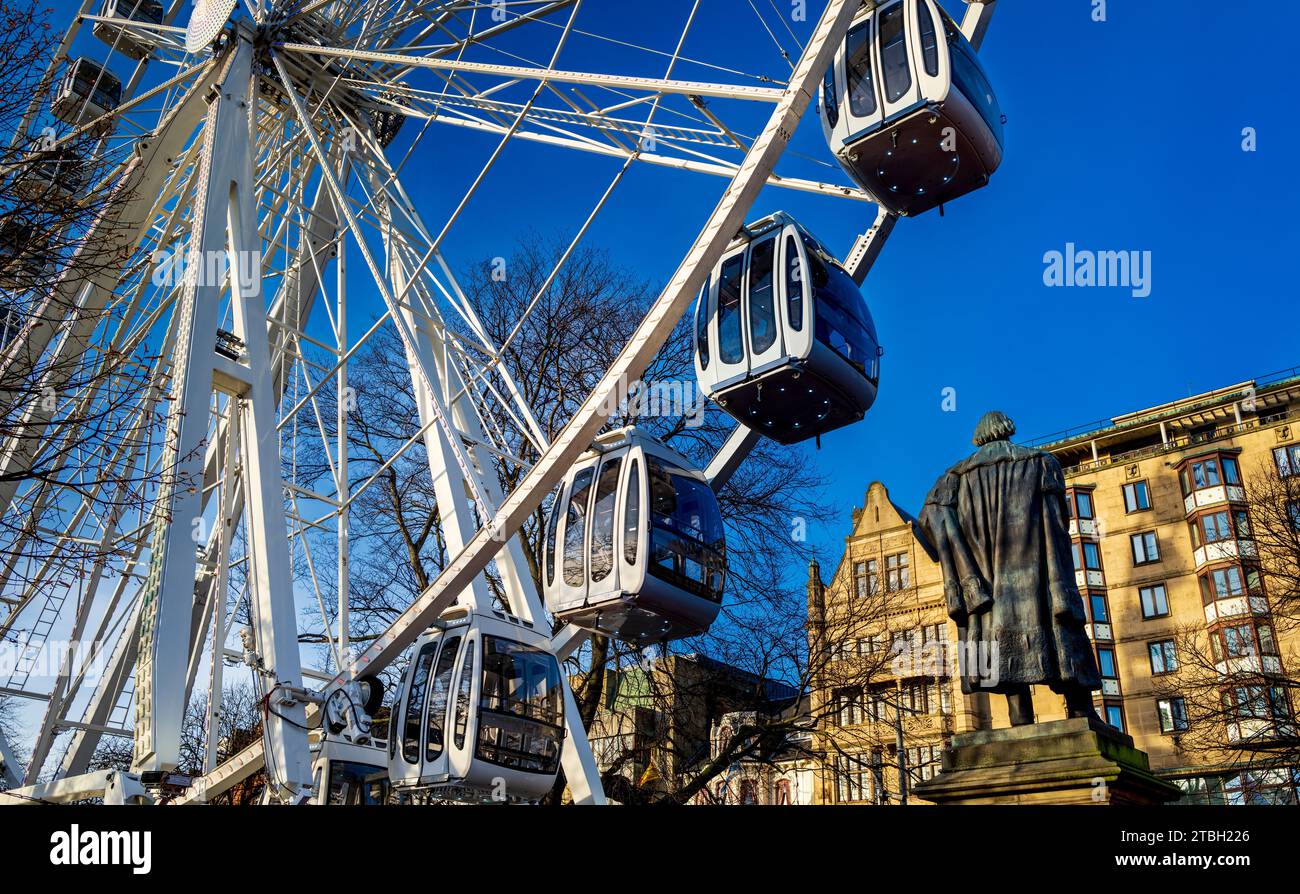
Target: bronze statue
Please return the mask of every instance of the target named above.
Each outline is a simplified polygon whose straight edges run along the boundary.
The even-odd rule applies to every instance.
[[[948,614],[959,626],[959,671],[963,693],[992,692],[1006,694],[1013,726],[1034,723],[1030,685],[1043,684],[1064,695],[1069,717],[1095,717],[1091,693],[1102,685],[1085,626],[1084,605],[1075,583],[1068,529],[1064,477],[1058,461],[1046,452],[1010,443],[1015,423],[996,410],[983,416],[975,431],[976,452],[947,471],[935,485],[926,500],[919,522],[940,556]]]

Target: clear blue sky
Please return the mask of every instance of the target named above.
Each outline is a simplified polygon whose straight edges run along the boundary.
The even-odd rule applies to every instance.
[[[1001,0],[981,55],[1007,118],[1005,161],[989,187],[933,214],[900,223],[865,288],[886,353],[880,399],[864,423],[826,437],[816,459],[835,482],[830,494],[842,521],[816,536],[831,564],[838,557],[851,506],[860,502],[869,480],[884,480],[897,502],[914,512],[935,475],[966,451],[977,416],[994,406],[1011,413],[1026,438],[1299,364],[1293,319],[1297,290],[1285,266],[1297,233],[1293,172],[1297,127],[1290,112],[1298,68],[1284,7],[1255,0],[1214,7],[1171,0],[1110,0],[1106,23],[1092,22],[1092,0]],[[535,231],[565,236],[574,232],[613,174],[618,162],[530,144],[512,146],[445,246],[454,264],[509,253],[516,241]],[[724,185],[722,180],[642,166],[631,175],[593,231],[591,240],[656,284],[664,281],[688,248]],[[476,174],[496,138],[459,130],[433,128],[407,170],[407,181],[426,219],[437,230]],[[744,0],[706,0],[684,54],[778,77],[788,70]],[[1088,249],[1151,251],[1153,292],[1143,300],[1123,290],[1045,288],[1042,255],[1069,242]],[[692,0],[639,3],[585,0],[578,27],[667,50],[675,43]],[[769,188],[759,200],[754,216],[779,208],[792,212],[837,252],[844,253],[875,212],[869,205]],[[663,59],[574,36],[559,67],[662,76]],[[521,28],[510,48],[538,62],[549,56],[557,28]],[[793,142],[793,149],[829,162],[816,115],[810,111]],[[790,155],[781,169],[790,174],[841,181],[844,175]],[[727,121],[757,124],[767,106],[721,106]],[[808,0],[808,22],[791,24],[802,40],[821,11],[820,0]],[[1242,128],[1258,129],[1258,152],[1241,152]],[[941,390],[956,388],[958,411],[941,411]],[[682,78],[720,77],[685,64],[674,73]]]

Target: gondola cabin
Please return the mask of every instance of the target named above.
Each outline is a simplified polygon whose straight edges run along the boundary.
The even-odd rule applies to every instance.
[[[21,335],[23,318],[19,310],[0,300],[0,351],[4,350],[15,339]]]
[[[74,202],[84,190],[88,178],[86,161],[74,149],[67,147],[39,149],[39,140],[34,140],[29,154],[14,175],[13,189],[22,198],[40,208],[60,209]]]
[[[726,571],[724,528],[717,501],[707,479],[684,458],[634,426],[604,434],[574,465],[559,491],[546,526],[543,571],[547,605],[558,620],[635,644],[648,644],[700,633],[708,628],[719,611]]]
[[[900,215],[917,215],[986,185],[1001,161],[1003,152],[1003,120],[997,99],[970,43],[936,0],[893,0],[868,6],[855,20],[825,76],[819,108],[827,143],[851,178],[889,210]]]
[[[704,393],[740,422],[783,444],[794,444],[863,419],[877,395],[881,351],[872,318],[858,287],[833,255],[787,214],[778,213],[744,229],[715,268],[697,303],[695,319],[695,362],[697,379]]]
[[[53,265],[47,241],[42,241],[43,231],[36,226],[11,215],[0,223],[0,287],[11,292],[25,292],[41,285]]]
[[[55,117],[68,124],[78,126],[95,120],[117,108],[121,101],[122,87],[120,80],[105,67],[88,58],[82,57],[70,62],[53,100],[51,108]],[[107,120],[96,125],[96,133],[107,133],[112,127],[111,121]]]
[[[144,59],[158,45],[157,32],[147,28],[134,28],[120,22],[126,21],[149,25],[162,25],[164,18],[164,10],[160,0],[105,0],[100,15],[104,19],[114,19],[119,21],[96,21],[93,28],[93,35],[116,51],[134,60]]]
[[[314,729],[309,738],[309,748],[312,756],[314,789],[312,803],[320,805],[381,805],[387,803],[389,790],[387,759],[387,743],[382,740],[360,743],[354,742]]]
[[[499,613],[479,614],[460,607],[447,613],[436,626],[417,641],[398,696],[392,708],[388,736],[388,765],[390,784],[398,791],[423,790],[446,800],[491,801],[504,797],[512,801],[535,801],[551,790],[557,776],[564,733],[564,682],[557,659],[549,650],[549,637],[526,623]]]

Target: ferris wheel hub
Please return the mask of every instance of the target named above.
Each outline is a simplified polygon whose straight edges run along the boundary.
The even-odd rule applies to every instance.
[[[194,7],[186,27],[185,44],[186,50],[191,53],[197,53],[213,43],[225,27],[238,0],[195,0]]]

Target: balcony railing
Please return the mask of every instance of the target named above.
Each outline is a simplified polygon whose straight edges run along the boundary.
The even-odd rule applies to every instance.
[[[1217,440],[1233,437],[1242,433],[1275,424],[1300,418],[1300,408],[1263,416],[1237,424],[1221,426],[1212,431],[1173,439],[1166,442],[1112,455],[1065,468],[1063,473],[1068,477],[1146,458],[1163,455],[1184,450]]]

